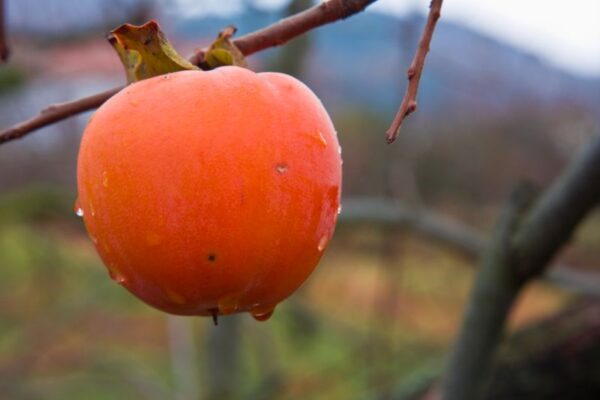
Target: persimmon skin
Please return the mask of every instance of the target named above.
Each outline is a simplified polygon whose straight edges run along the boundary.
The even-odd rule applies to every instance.
[[[125,88],[97,110],[84,131],[78,161],[78,201],[87,231],[112,277],[140,299],[161,310],[178,315],[207,315],[249,312],[259,319],[268,317],[276,305],[295,291],[313,271],[333,233],[340,204],[341,178],[340,148],[333,124],[318,98],[302,83],[287,75],[276,73],[255,73],[239,67],[223,67],[212,71],[183,71],[140,81]]]

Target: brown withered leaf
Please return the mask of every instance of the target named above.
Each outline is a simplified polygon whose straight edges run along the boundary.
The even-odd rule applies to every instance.
[[[156,21],[152,20],[141,26],[125,24],[111,31],[107,38],[118,54],[126,70],[127,81],[130,83],[167,73],[188,70],[196,70],[200,69],[179,55],[165,37]]]

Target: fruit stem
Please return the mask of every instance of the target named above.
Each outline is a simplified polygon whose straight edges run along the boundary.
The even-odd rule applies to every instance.
[[[214,326],[218,326],[218,310],[217,308],[213,308],[209,311],[211,311],[212,317],[213,322]]]

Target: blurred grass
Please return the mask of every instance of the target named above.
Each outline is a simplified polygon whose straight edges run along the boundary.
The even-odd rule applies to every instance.
[[[446,349],[456,331],[474,271],[467,261],[448,249],[437,247],[405,231],[383,230],[376,226],[365,226],[358,229],[341,228],[316,272],[298,293],[279,307],[270,322],[260,323],[242,315],[242,354],[238,386],[241,398],[263,398],[266,389],[271,389],[275,399],[375,399],[383,393],[403,393],[442,369]],[[0,381],[0,399],[138,399],[171,398],[174,388],[169,351],[165,315],[146,306],[110,280],[73,210],[73,193],[52,187],[34,187],[0,196]],[[559,309],[570,297],[556,289],[536,283],[522,298],[511,324],[517,326]],[[199,318],[193,326],[198,348],[198,380],[205,386],[207,373],[206,354],[202,339],[214,328],[208,320]]]
[[[6,65],[0,66],[0,96],[2,96],[12,92],[15,89],[21,86],[26,82],[26,78],[25,74],[22,69],[10,64]]]

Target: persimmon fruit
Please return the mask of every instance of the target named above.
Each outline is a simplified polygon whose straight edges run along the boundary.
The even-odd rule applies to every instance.
[[[163,311],[181,315],[222,315],[247,311],[260,320],[268,318],[276,305],[295,291],[313,271],[333,233],[340,205],[341,171],[340,149],[334,127],[319,99],[300,81],[281,73],[255,73],[239,67],[228,66],[209,71],[183,71],[155,77],[131,84],[102,105],[90,120],[82,138],[77,171],[78,190],[77,211],[83,218],[87,231],[112,278],[143,301]]]

